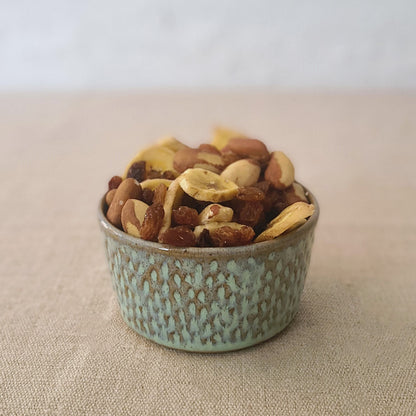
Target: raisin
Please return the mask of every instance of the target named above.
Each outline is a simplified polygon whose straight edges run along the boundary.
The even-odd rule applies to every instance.
[[[263,205],[261,201],[240,201],[235,207],[234,214],[237,222],[251,227],[255,227],[261,220],[264,215],[264,209]]]
[[[167,170],[168,171],[164,171],[162,175],[162,178],[170,180],[173,180],[177,177],[176,176],[173,171]]]
[[[199,219],[197,210],[189,207],[187,206],[180,206],[179,208],[172,211],[172,217],[175,223],[179,225],[187,225],[193,227],[197,226],[199,223]]]
[[[191,229],[186,226],[183,225],[170,228],[166,231],[160,236],[160,242],[166,244],[183,247],[191,247],[196,245],[196,239],[195,235]]]
[[[251,242],[255,235],[254,231],[251,227],[243,226],[239,229],[235,229],[228,226],[224,226],[210,231],[210,238],[214,246],[219,247],[229,247],[236,246],[245,245]]]
[[[265,195],[266,195],[270,188],[271,184],[269,181],[265,180],[264,181],[258,182],[255,184],[253,186],[258,188],[263,191]]]
[[[212,203],[211,202],[201,201],[199,201],[193,198],[187,194],[185,193],[182,200],[182,204],[183,206],[187,206],[194,209],[199,213],[207,206]]]
[[[163,174],[162,172],[157,170],[151,169],[147,174],[147,179],[158,179],[163,178]]]
[[[287,204],[290,205],[291,205],[294,203],[304,201],[301,197],[296,194],[293,185],[291,185],[283,191],[285,195]]]
[[[127,178],[131,177],[137,180],[137,181],[141,182],[146,179],[146,162],[144,161],[140,161],[132,164],[129,169],[127,174]]]
[[[209,247],[213,246],[212,240],[211,240],[209,231],[207,230],[209,229],[203,229],[198,238],[197,242],[197,246],[202,247]]]
[[[147,208],[142,225],[140,231],[140,235],[142,239],[150,241],[156,241],[158,235],[163,222],[164,214],[164,210],[162,204],[153,204]]]
[[[158,203],[163,205],[164,203],[167,190],[167,186],[162,183],[155,188],[154,193],[153,200],[153,204]]]
[[[247,201],[260,201],[264,199],[265,195],[263,191],[259,188],[252,186],[254,187],[240,187],[237,195],[236,198],[240,200]]]
[[[151,205],[153,202],[154,195],[154,191],[148,188],[144,188],[142,194],[142,198],[141,198],[146,204]]]
[[[109,191],[113,189],[117,189],[120,184],[121,184],[122,180],[123,179],[119,176],[113,176],[108,183],[108,189]]]

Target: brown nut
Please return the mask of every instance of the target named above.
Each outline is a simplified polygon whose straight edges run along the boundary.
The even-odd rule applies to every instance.
[[[293,184],[284,191],[286,195],[286,201],[288,205],[290,205],[296,202],[301,202],[299,201],[308,202],[308,200],[305,194],[303,187],[299,184],[295,182]]]
[[[212,150],[208,151],[202,151],[198,149],[192,149],[188,148],[186,149],[182,149],[177,152],[176,153],[173,160],[173,166],[175,170],[181,173],[190,168],[198,167],[213,171],[213,172],[218,173],[223,169],[224,163],[221,155],[216,152]]]
[[[116,192],[116,189],[112,189],[108,191],[105,196],[105,200],[107,204],[107,206],[111,206],[110,205],[113,199]]]
[[[221,176],[226,179],[230,180],[236,184],[241,187],[248,187],[253,185],[257,182],[260,175],[261,169],[260,165],[256,161],[252,159],[241,159],[229,165],[222,171]]]
[[[228,128],[218,126],[214,130],[214,135],[211,144],[220,150],[224,148],[228,143],[230,139],[234,138],[238,138],[245,137],[242,133],[232,130]]]
[[[231,222],[234,214],[233,209],[219,204],[210,204],[202,210],[199,216],[199,224],[206,224],[210,222]]]
[[[264,143],[259,140],[255,139],[245,138],[239,137],[241,138],[233,138],[229,140],[227,146],[221,150],[224,152],[231,152],[236,154],[242,157],[250,158],[254,159],[258,161],[262,164],[267,162],[269,160],[270,156],[269,152],[267,148]]]
[[[126,202],[122,210],[121,215],[121,221],[123,230],[127,233],[136,237],[140,237],[140,229],[144,219],[146,211],[149,206],[142,201],[135,199],[130,199],[126,201]]]
[[[272,183],[272,184],[276,189],[283,190],[289,187],[293,183],[294,179],[294,167],[292,163],[288,157],[284,153],[280,151],[273,152],[265,173],[265,179]]]
[[[124,205],[128,199],[139,199],[141,195],[142,190],[140,186],[139,182],[132,178],[126,178],[118,187],[107,212],[107,218],[115,227],[121,228],[121,212]]]

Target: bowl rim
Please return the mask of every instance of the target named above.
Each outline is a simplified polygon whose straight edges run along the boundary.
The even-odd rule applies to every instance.
[[[301,226],[287,234],[283,235],[271,240],[239,246],[229,247],[177,247],[161,243],[144,240],[130,235],[112,225],[107,219],[104,213],[105,199],[105,194],[100,200],[98,210],[98,219],[101,227],[115,238],[139,249],[148,249],[174,255],[183,255],[199,257],[217,255],[221,254],[229,256],[236,254],[241,255],[241,251],[251,252],[276,251],[287,246],[294,240],[299,239],[316,226],[319,217],[320,211],[319,205],[314,195],[302,184],[297,182],[302,186],[310,202],[314,204],[315,210],[311,217]]]

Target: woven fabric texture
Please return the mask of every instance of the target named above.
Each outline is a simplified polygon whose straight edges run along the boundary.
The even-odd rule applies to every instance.
[[[4,94],[0,97],[0,415],[293,415],[414,415],[416,411],[416,217],[413,212],[416,201],[416,94],[273,94],[258,92],[237,93],[103,94],[46,95]],[[263,344],[237,352],[207,355],[170,350],[144,339],[128,328],[121,318],[104,255],[104,248],[96,217],[98,202],[111,175],[119,173],[137,150],[159,136],[171,133],[191,144],[206,141],[214,123],[224,123],[265,140],[271,150],[284,150],[293,159],[298,180],[312,190],[321,205],[321,217],[316,231],[311,263],[297,316],[285,331]]]

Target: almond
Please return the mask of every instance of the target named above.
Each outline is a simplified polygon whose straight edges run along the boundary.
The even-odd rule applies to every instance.
[[[128,199],[138,199],[141,197],[142,191],[141,187],[138,181],[132,178],[127,178],[120,184],[115,193],[107,212],[107,218],[115,227],[121,228],[121,211]]]

